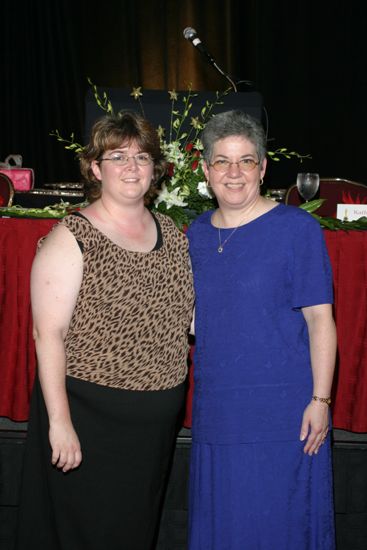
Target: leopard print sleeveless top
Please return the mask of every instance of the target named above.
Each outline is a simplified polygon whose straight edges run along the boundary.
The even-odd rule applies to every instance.
[[[184,381],[187,373],[188,333],[193,307],[193,285],[188,253],[187,239],[175,226],[170,218],[156,213],[162,236],[162,245],[148,253],[126,251],[115,244],[85,218],[72,215],[67,216],[60,222],[72,232],[79,244],[83,257],[83,276],[80,290],[65,342],[67,363],[67,375],[109,387],[132,390],[159,390],[172,388]]]

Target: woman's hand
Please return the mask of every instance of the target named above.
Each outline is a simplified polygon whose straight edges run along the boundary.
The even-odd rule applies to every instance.
[[[78,467],[82,460],[81,446],[77,435],[71,423],[61,421],[50,423],[49,435],[49,439],[52,451],[52,455],[51,460],[52,464],[65,473]]]
[[[52,451],[51,463],[64,472],[78,467],[82,458],[79,440],[72,424],[66,386],[66,362],[65,339],[76,303],[83,275],[83,262],[80,249],[74,237],[66,227],[58,225],[46,238],[34,260],[31,275],[31,287],[33,330],[37,356],[38,375],[49,418],[49,439]]]
[[[303,415],[303,419],[301,428],[300,439],[302,441],[306,440],[306,443],[304,447],[304,453],[307,453],[311,456],[318,453],[319,448],[324,442],[327,436],[329,428],[329,409],[328,404],[313,400],[306,408]]]
[[[303,308],[302,311],[307,324],[309,334],[311,362],[313,382],[313,395],[325,397],[330,396],[335,363],[336,347],[336,334],[335,325],[332,314],[332,308],[330,304],[322,304]],[[304,452],[310,455],[316,454],[327,435],[329,427],[329,404],[318,401],[312,400],[304,411],[300,437],[301,441],[307,440],[304,448]]]

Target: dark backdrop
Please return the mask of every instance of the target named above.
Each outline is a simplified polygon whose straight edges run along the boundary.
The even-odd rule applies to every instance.
[[[301,166],[295,161],[271,162],[266,179],[268,186],[286,187],[292,183],[298,170],[318,171],[321,176],[344,177],[367,183],[364,161],[366,144],[365,132],[367,119],[365,103],[367,95],[366,48],[367,8],[366,3],[310,0],[273,1],[257,0],[112,0],[108,2],[80,0],[1,0],[0,61],[0,161],[11,153],[22,153],[25,165],[35,168],[37,188],[48,182],[79,180],[78,166],[72,154],[48,134],[57,128],[64,137],[74,132],[77,140],[84,140],[85,98],[88,89],[87,76],[103,90],[110,87],[130,90],[134,85],[145,89],[184,90],[190,82],[195,90],[223,90],[228,84],[181,35],[185,26],[193,26],[220,66],[233,76],[255,81],[255,90],[262,94],[269,119],[269,148],[287,147],[313,156]]]

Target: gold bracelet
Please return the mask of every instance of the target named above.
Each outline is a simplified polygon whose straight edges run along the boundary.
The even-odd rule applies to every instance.
[[[331,398],[329,397],[325,398],[323,397],[319,397],[315,395],[313,395],[312,398],[313,400],[318,401],[319,401],[328,405],[329,407],[331,404]]]

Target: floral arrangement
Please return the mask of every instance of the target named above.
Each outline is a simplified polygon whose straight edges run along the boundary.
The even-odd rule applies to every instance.
[[[168,164],[167,173],[162,182],[152,209],[166,214],[172,218],[178,227],[188,226],[194,218],[203,212],[216,207],[215,198],[209,193],[202,167],[202,145],[200,139],[200,133],[211,116],[215,106],[224,103],[224,99],[231,89],[216,94],[213,102],[206,101],[196,117],[192,116],[193,99],[197,96],[190,88],[181,96],[174,90],[168,92],[171,105],[169,134],[160,125],[157,130],[161,141],[161,147]],[[73,205],[62,202],[40,209],[31,209],[18,206],[4,207],[0,204],[0,214],[4,216],[61,218],[73,210],[85,207],[88,203]],[[325,199],[318,199],[299,205],[317,219],[323,228],[334,230],[367,229],[367,217],[352,221],[343,221],[335,218],[321,217],[315,213]],[[267,153],[269,158],[276,162],[285,159],[297,158],[300,162],[309,157],[283,147]],[[88,79],[89,83],[92,87],[96,103],[105,113],[114,114],[113,106],[104,91],[101,96],[96,86]],[[77,154],[82,151],[83,146],[75,141],[73,132],[68,139],[63,138],[57,129],[50,134],[63,143],[65,148]],[[143,114],[144,110],[141,98],[143,94],[141,87],[135,87],[130,94],[138,103]]]
[[[189,87],[187,92],[180,94],[174,90],[168,92],[170,104],[170,126],[167,136],[165,129],[159,126],[157,130],[161,141],[161,146],[168,165],[167,173],[160,185],[157,197],[152,208],[171,217],[179,228],[189,225],[194,218],[204,211],[214,208],[216,204],[215,199],[208,190],[202,168],[202,145],[200,139],[200,133],[213,113],[215,106],[223,104],[225,96],[230,92],[230,88],[221,93],[216,92],[214,102],[206,101],[197,116],[192,116],[193,100],[197,95]],[[91,85],[96,103],[105,113],[114,114],[114,109],[105,91],[100,95],[96,85],[88,78],[89,85]],[[302,155],[294,151],[289,151],[285,148],[280,148],[274,151],[268,151],[269,158],[274,161],[278,161],[282,158],[288,159],[295,157],[302,161],[310,156]],[[57,130],[51,133],[58,141],[63,142],[66,149],[79,153],[83,146],[75,142],[73,132],[69,139],[64,139]],[[130,94],[136,101],[144,115],[144,109],[141,99],[143,95],[142,87],[135,87]]]

